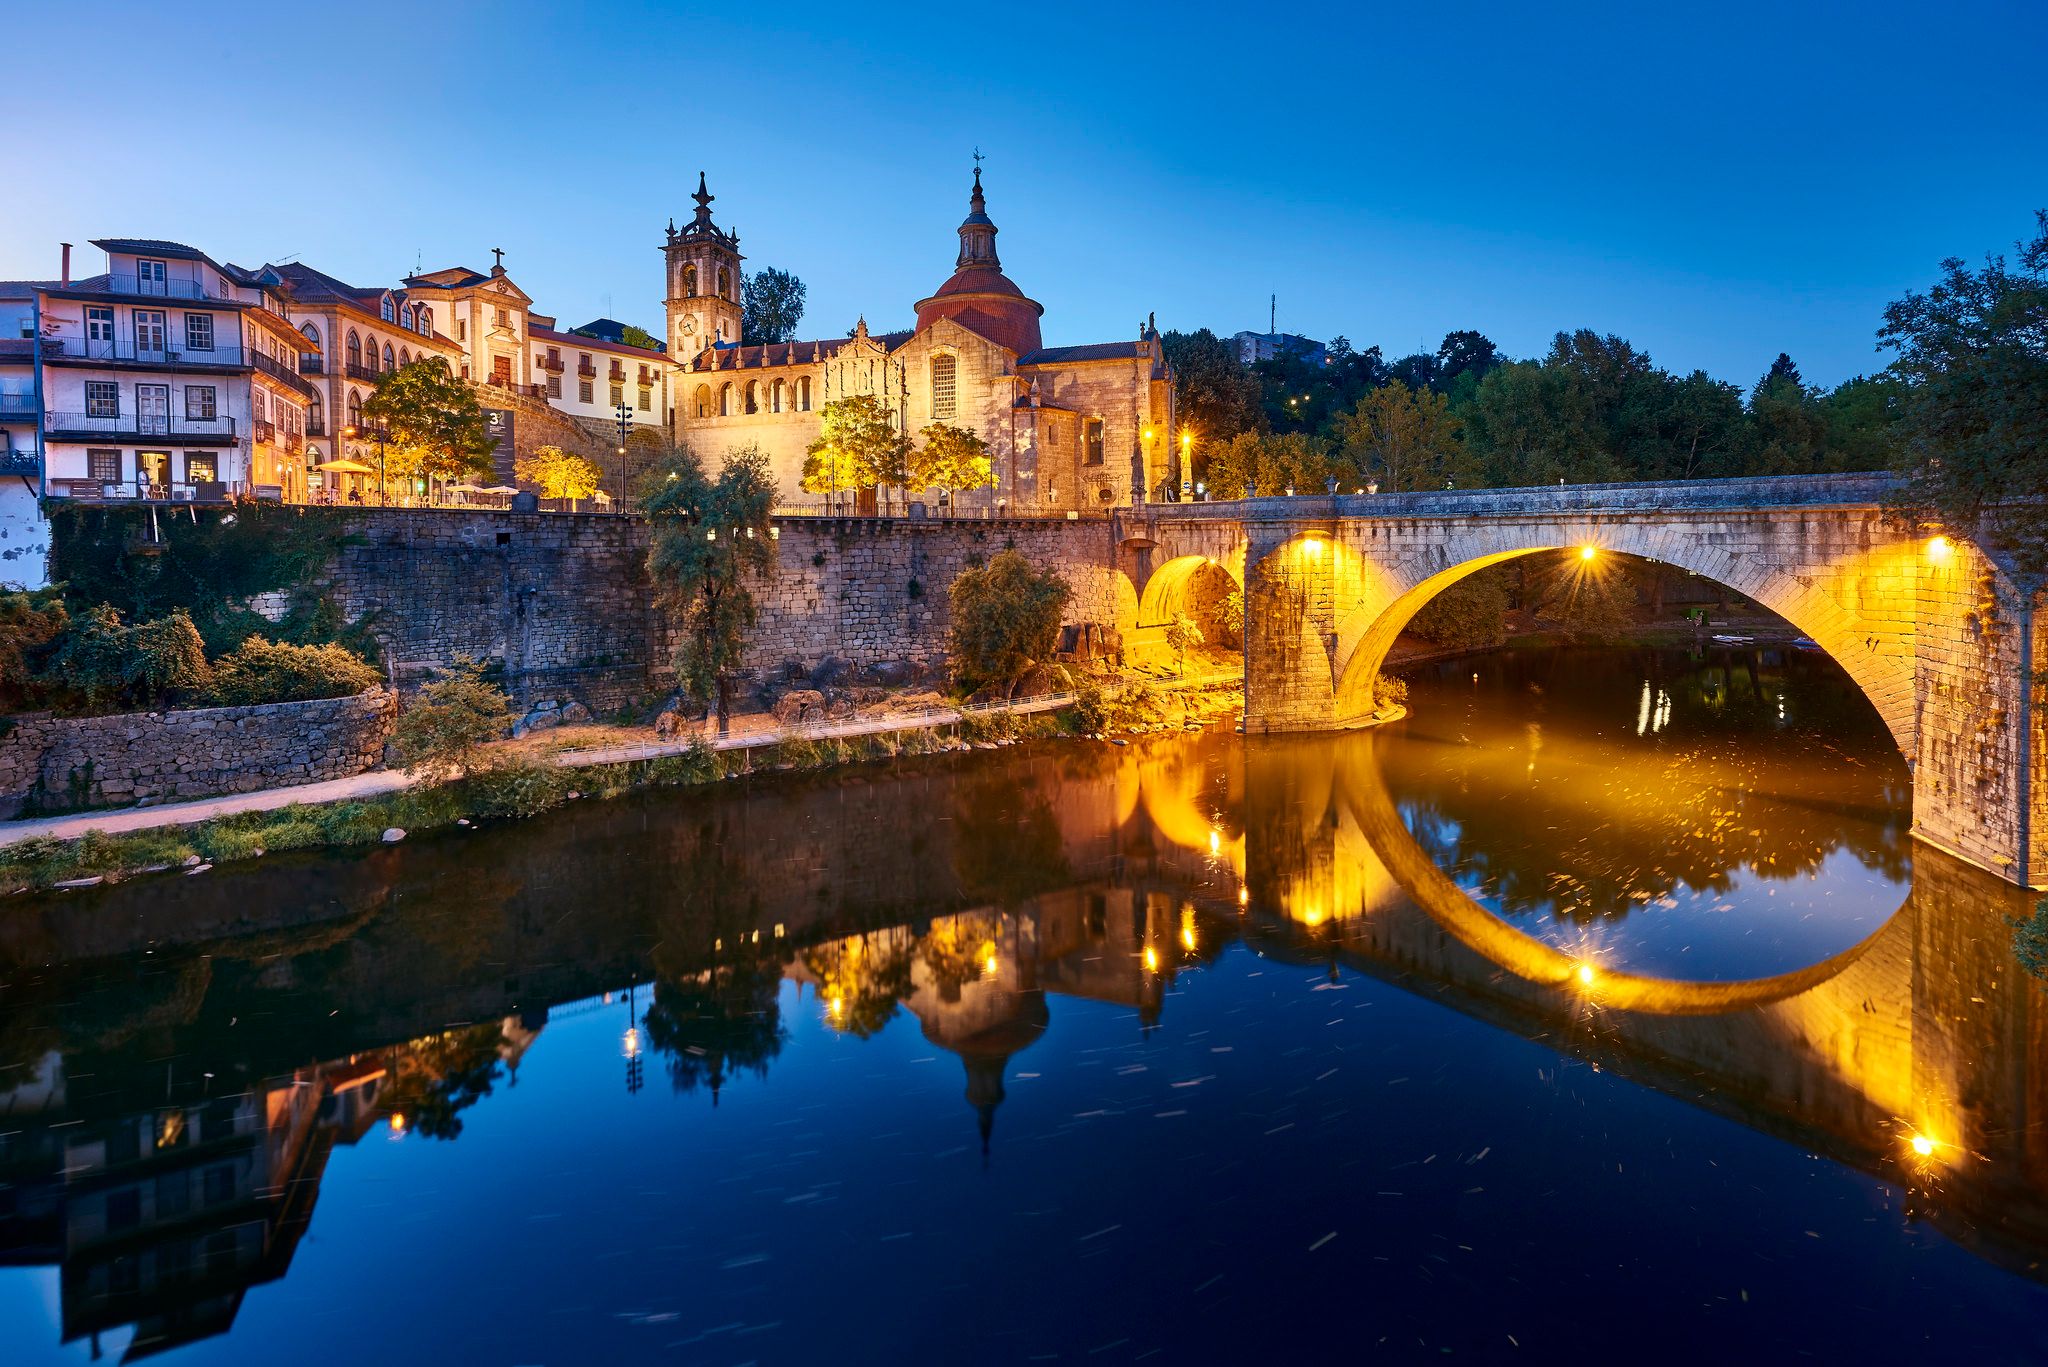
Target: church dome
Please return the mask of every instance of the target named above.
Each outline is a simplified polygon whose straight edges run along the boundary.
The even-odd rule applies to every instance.
[[[988,216],[977,167],[970,202],[970,212],[959,228],[961,244],[954,272],[933,295],[917,303],[917,328],[921,331],[942,318],[950,318],[1020,355],[1038,350],[1042,345],[1039,321],[1044,307],[1029,298],[1003,273],[995,246],[996,227]]]

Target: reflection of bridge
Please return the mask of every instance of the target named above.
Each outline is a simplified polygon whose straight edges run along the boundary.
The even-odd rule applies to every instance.
[[[1158,1022],[1173,978],[1240,937],[1299,961],[1338,962],[1918,1191],[1914,1207],[1999,1260],[2024,1267],[2048,1248],[2048,1137],[2028,1121],[2048,1092],[2048,1054],[2035,985],[2013,967],[2005,918],[2027,904],[2020,891],[1930,852],[1903,910],[1864,944],[1803,975],[1723,988],[1595,975],[1485,914],[1420,849],[1399,819],[1367,730],[1343,738],[1169,741],[954,766],[932,763],[865,782],[856,803],[842,784],[793,782],[670,803],[591,804],[539,822],[322,865],[223,870],[212,880],[141,881],[47,907],[19,901],[0,913],[0,962],[56,966],[22,978],[0,1030],[0,1057],[47,1049],[38,1077],[0,1095],[13,1141],[0,1150],[0,1180],[43,1201],[0,1221],[0,1260],[63,1262],[66,1324],[77,1333],[140,1319],[159,1343],[224,1329],[243,1288],[282,1274],[312,1206],[327,1148],[401,1108],[418,1128],[439,1077],[463,1074],[462,1058],[512,1058],[558,1002],[583,1001],[629,980],[688,986],[732,970],[737,944],[775,980],[797,978],[830,1025],[876,1024],[899,1007],[964,1063],[967,1098],[989,1125],[1012,1057],[1032,1047],[1060,995],[1119,1003]],[[194,1182],[191,1210],[156,1205],[173,1171]],[[461,1041],[439,1032],[450,1019],[486,1022]],[[167,1105],[164,1057],[174,1057],[181,1093]],[[259,1036],[230,1027],[237,1017],[271,1022]],[[1924,1162],[1906,1146],[1915,1134],[1934,1145]],[[761,1022],[771,1059],[780,1021]]]
[[[2022,885],[2048,882],[2048,760],[2038,687],[2024,684],[2048,650],[2035,609],[2036,586],[2017,585],[2007,566],[1964,538],[1917,538],[1884,515],[1890,476],[1852,475],[1388,495],[1266,498],[1214,504],[1154,505],[1124,516],[1118,568],[1129,581],[1126,615],[1140,636],[1224,573],[1245,589],[1246,714],[1248,730],[1299,730],[1360,722],[1373,713],[1373,681],[1402,626],[1436,593],[1479,569],[1538,552],[1590,547],[1593,574],[1601,554],[1622,553],[1674,565],[1728,586],[1790,621],[1836,659],[1870,699],[1915,771],[1915,833]]]

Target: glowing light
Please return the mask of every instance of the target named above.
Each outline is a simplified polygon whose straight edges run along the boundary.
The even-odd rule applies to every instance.
[[[1575,976],[1578,983],[1584,987],[1592,987],[1596,981],[1597,975],[1596,970],[1592,964],[1582,962],[1576,969]]]
[[[1193,953],[1197,949],[1198,939],[1194,908],[1189,906],[1183,908],[1181,915],[1180,937],[1181,945],[1186,952]]]
[[[1911,1137],[1908,1143],[1915,1154],[1922,1157],[1927,1157],[1933,1154],[1936,1146],[1934,1141],[1925,1135],[1915,1133]]]
[[[1938,564],[1944,563],[1952,556],[1954,548],[1949,538],[1943,535],[1937,535],[1929,540],[1926,545],[1926,553],[1930,561]]]
[[[1241,907],[1249,905],[1249,894],[1248,887],[1241,886],[1238,893],[1238,902]]]
[[[844,1011],[844,1002],[842,997],[834,996],[828,1001],[828,1013],[836,1019],[842,1016]]]
[[[998,953],[995,945],[991,943],[983,947],[981,961],[981,971],[984,976],[991,977],[996,974],[998,966]]]
[[[1581,560],[1589,562],[1595,559],[1598,552],[1597,547],[1591,544],[1581,546],[1579,553]]]
[[[641,1046],[639,1033],[636,1027],[629,1027],[624,1033],[622,1043],[624,1056],[630,1059],[638,1056]]]
[[[1157,972],[1159,967],[1159,957],[1156,949],[1148,945],[1143,952],[1143,960],[1145,969],[1149,972]]]
[[[1220,852],[1220,832],[1212,827],[1209,833],[1209,850],[1211,855],[1216,857]]]
[[[389,1127],[394,1134],[403,1133],[407,1124],[406,1116],[402,1113],[394,1112],[389,1118]]]

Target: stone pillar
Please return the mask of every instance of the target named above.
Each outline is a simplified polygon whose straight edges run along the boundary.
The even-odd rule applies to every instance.
[[[1245,725],[1247,733],[1329,727],[1350,719],[1336,715],[1334,693],[1337,613],[1335,576],[1338,548],[1332,525],[1322,521],[1292,520],[1249,523],[1245,576]]]

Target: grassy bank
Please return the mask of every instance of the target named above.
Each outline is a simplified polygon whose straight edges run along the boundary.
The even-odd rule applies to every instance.
[[[49,889],[86,880],[113,881],[139,875],[197,869],[282,851],[375,845],[391,827],[413,834],[459,825],[533,817],[574,800],[611,797],[643,789],[696,787],[754,773],[816,771],[847,765],[1046,738],[1151,729],[1178,723],[1187,713],[1180,699],[1134,688],[1112,698],[1093,696],[1055,714],[970,716],[938,726],[838,738],[791,738],[769,745],[720,751],[700,744],[662,758],[572,767],[522,758],[446,784],[424,785],[366,800],[296,805],[126,833],[91,832],[77,839],[31,839],[0,848],[0,894]]]

